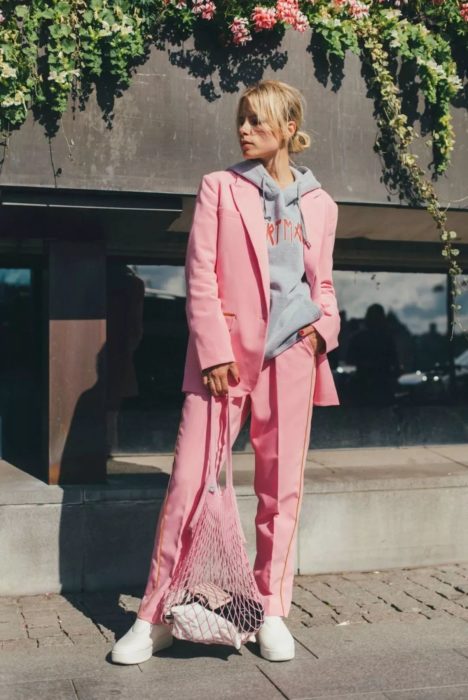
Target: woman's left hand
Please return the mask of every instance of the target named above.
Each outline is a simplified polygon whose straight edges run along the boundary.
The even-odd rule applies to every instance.
[[[323,338],[318,332],[313,325],[314,324],[310,324],[299,330],[299,334],[303,337],[310,336],[308,339],[311,343],[315,354],[321,354],[326,351],[326,346],[325,342]]]

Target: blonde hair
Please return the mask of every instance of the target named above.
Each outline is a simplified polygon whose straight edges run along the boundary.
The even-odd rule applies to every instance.
[[[296,88],[284,82],[277,80],[262,80],[246,88],[239,99],[236,116],[236,127],[238,123],[245,106],[250,107],[258,116],[262,122],[266,122],[272,129],[276,133],[283,137],[284,141],[288,143],[288,153],[300,153],[311,146],[311,137],[300,128],[302,124],[305,112],[305,101],[301,92]],[[296,124],[296,131],[291,137],[287,128],[287,122],[293,120]]]

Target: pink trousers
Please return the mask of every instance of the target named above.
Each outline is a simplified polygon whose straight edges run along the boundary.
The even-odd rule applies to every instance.
[[[306,336],[274,358],[265,361],[253,391],[241,397],[230,397],[231,439],[233,444],[250,412],[251,416],[250,437],[255,454],[254,488],[258,501],[255,521],[256,533],[256,557],[253,568],[256,581],[263,599],[266,615],[288,616],[292,599],[294,575],[294,553],[303,491],[304,469],[310,437],[316,367],[316,359],[310,339]],[[161,623],[161,602],[178,559],[190,544],[187,526],[198,504],[206,478],[209,452],[209,397],[193,393],[186,393],[175,448],[172,472],[158,520],[148,579],[137,616],[153,623]],[[220,413],[225,398],[217,397],[213,406]]]

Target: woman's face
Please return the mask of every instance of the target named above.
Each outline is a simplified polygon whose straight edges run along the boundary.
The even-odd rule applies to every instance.
[[[259,158],[261,159],[274,157],[281,148],[280,140],[277,137],[268,123],[262,122],[259,116],[252,110],[248,106],[240,112],[237,126],[240,145],[244,158],[248,159]],[[286,144],[282,147],[286,149]]]

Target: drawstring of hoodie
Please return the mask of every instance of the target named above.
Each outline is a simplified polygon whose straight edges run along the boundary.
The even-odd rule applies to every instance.
[[[300,191],[301,183],[302,182],[298,181],[297,190],[297,195],[294,201],[298,207],[300,215],[302,232],[303,241],[308,248],[310,248],[312,243],[308,240],[305,223],[301,207],[300,206]],[[263,212],[264,218],[270,220],[271,217],[268,216],[266,212],[265,190],[264,188],[265,174],[262,175],[261,188],[262,194]]]
[[[311,247],[311,243],[308,239],[306,229],[305,222],[303,216],[302,210],[300,206],[300,196],[301,181],[298,181],[297,190],[297,196],[295,201],[298,207],[300,214],[302,230],[303,239],[305,244],[309,248]]]

